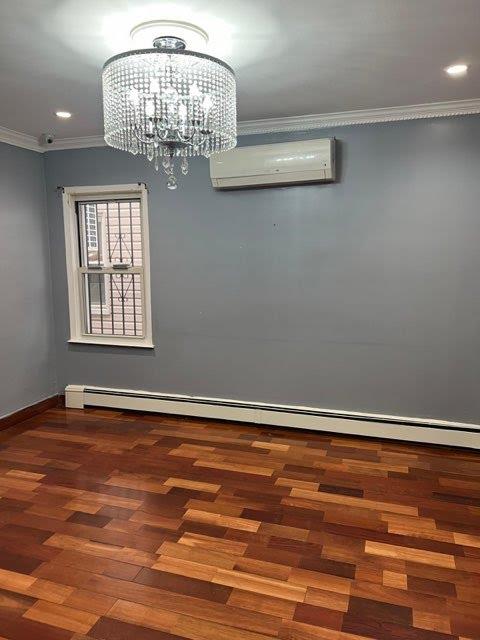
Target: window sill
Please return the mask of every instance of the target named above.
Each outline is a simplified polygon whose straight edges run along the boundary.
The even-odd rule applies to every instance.
[[[99,346],[113,346],[125,348],[155,349],[155,345],[151,342],[146,342],[140,341],[136,342],[132,341],[116,340],[94,340],[86,338],[77,338],[73,339],[69,339],[68,342],[70,344],[85,344]]]

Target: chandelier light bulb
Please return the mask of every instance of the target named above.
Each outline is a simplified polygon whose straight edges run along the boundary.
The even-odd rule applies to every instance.
[[[204,96],[203,103],[203,108],[205,112],[209,113],[213,106],[213,101],[212,97],[208,94]]]
[[[193,82],[190,87],[189,92],[190,97],[193,98],[197,98],[201,96],[201,93],[196,82]]]
[[[161,93],[160,92],[160,84],[158,78],[155,78],[151,80],[150,85],[150,93],[155,94]]]
[[[178,113],[180,121],[184,122],[187,118],[187,109],[186,105],[182,103],[178,108]]]
[[[167,176],[167,188],[177,189],[177,180],[174,174],[174,159],[179,157],[181,174],[186,175],[188,171],[188,158],[194,156],[210,157],[211,153],[217,153],[236,147],[236,86],[234,73],[226,63],[207,54],[188,50],[183,39],[167,31],[161,32],[162,24],[156,21],[147,25],[153,37],[153,48],[125,52],[115,56],[105,63],[102,77],[104,105],[105,139],[108,145],[135,154],[142,154],[154,163],[155,168],[162,166]],[[191,25],[187,25],[190,30],[197,29]]]
[[[145,104],[145,115],[150,118],[154,116],[155,114],[155,106],[153,100],[147,100]],[[153,124],[150,120],[147,124],[149,127]]]
[[[135,106],[137,106],[139,101],[139,93],[137,89],[135,88],[131,88],[128,93],[128,98],[131,103]]]

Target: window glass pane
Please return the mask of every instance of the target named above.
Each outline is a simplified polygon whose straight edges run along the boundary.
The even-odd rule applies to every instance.
[[[77,201],[77,212],[81,259],[81,266],[99,271],[83,274],[84,331],[88,334],[101,335],[133,336],[142,337],[144,333],[143,302],[143,275],[128,272],[131,267],[143,268],[143,261],[140,199],[120,200]],[[105,270],[120,267],[126,271],[105,274]]]
[[[141,275],[132,273],[98,274],[89,273],[83,275],[85,310],[85,321],[86,333],[97,335],[144,336],[143,317],[143,284]]]
[[[108,229],[107,231],[109,247],[109,259],[112,264],[129,264],[133,266],[142,266],[143,261],[141,241],[140,206],[140,201],[119,201],[108,203],[107,210]]]
[[[101,304],[106,304],[106,288],[105,275],[99,274],[89,274],[90,282],[89,281],[90,293],[90,298],[92,305],[98,306]]]
[[[142,238],[141,233],[141,217],[140,200],[136,199],[126,200],[86,202],[78,202],[77,210],[78,214],[78,227],[80,236],[81,258],[81,266],[101,266],[110,267],[115,264],[121,264],[125,266],[143,266]]]

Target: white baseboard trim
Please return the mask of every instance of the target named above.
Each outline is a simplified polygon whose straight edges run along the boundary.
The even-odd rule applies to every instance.
[[[328,410],[302,406],[276,405],[254,402],[245,402],[227,399],[156,393],[145,391],[95,387],[84,385],[68,385],[65,390],[66,408],[82,408],[89,406],[134,410],[244,422],[331,432],[349,435],[375,437],[397,440],[480,449],[480,425],[439,420]]]

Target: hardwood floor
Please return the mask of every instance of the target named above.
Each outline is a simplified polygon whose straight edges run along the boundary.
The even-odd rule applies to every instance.
[[[245,425],[98,410],[66,410],[56,408],[0,434],[0,637],[12,640],[178,640],[183,637],[192,640],[358,640],[362,638],[416,640],[480,639],[480,456],[473,452]]]

